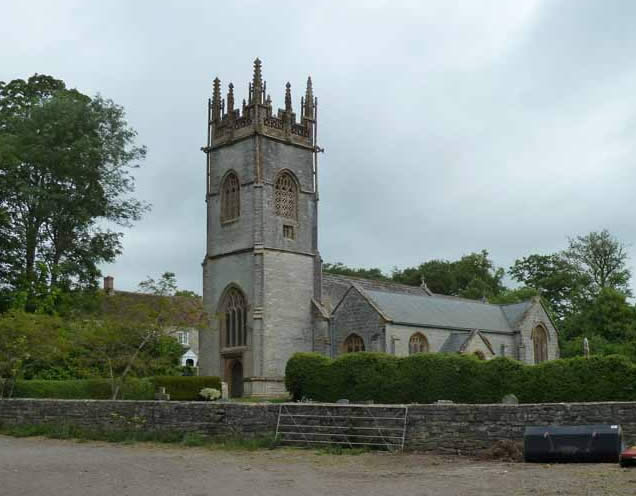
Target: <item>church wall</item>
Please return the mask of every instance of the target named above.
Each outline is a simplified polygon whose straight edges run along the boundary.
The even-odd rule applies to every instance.
[[[541,323],[548,333],[548,360],[559,359],[559,354],[558,335],[547,314],[539,302],[535,302],[528,311],[520,324],[519,349],[519,359],[529,364],[534,364],[534,347],[532,339],[532,330]]]
[[[264,228],[264,238],[265,246],[281,249],[311,253],[315,252],[318,240],[314,240],[314,225],[316,221],[314,207],[313,176],[313,159],[312,152],[306,149],[291,146],[268,139],[262,139],[263,163],[268,165],[264,169],[264,193],[265,197]],[[275,215],[274,194],[274,185],[280,170],[288,170],[293,173],[299,184],[298,199],[298,218],[294,220],[280,217]],[[283,236],[283,225],[289,225],[294,227],[295,239],[288,239]]]
[[[247,248],[253,246],[253,224],[254,200],[253,189],[255,154],[255,139],[251,138],[236,143],[231,146],[222,147],[211,152],[212,167],[210,179],[211,183],[211,194],[208,198],[208,255],[215,255]],[[233,170],[237,173],[241,184],[240,199],[240,216],[238,220],[228,223],[221,223],[220,216],[220,206],[221,198],[220,191],[222,179],[229,170]]]
[[[352,288],[343,299],[341,303],[333,314],[332,321],[334,340],[334,357],[343,353],[342,347],[345,339],[352,333],[358,334],[364,341],[366,351],[387,351],[385,344],[385,322],[375,309],[356,289]]]
[[[490,342],[496,357],[504,356],[510,358],[517,358],[516,347],[516,338],[514,334],[489,333],[488,331],[481,331],[482,335]],[[505,347],[503,356],[502,354],[502,344]]]
[[[264,287],[263,328],[264,338],[263,361],[263,375],[270,377],[282,377],[288,360],[295,352],[312,351],[312,316],[311,299],[313,295],[313,275],[314,257],[284,252],[265,250],[264,259]]]
[[[199,332],[199,359],[201,375],[218,375],[223,376],[223,372],[220,357],[219,322],[216,315],[221,296],[228,285],[234,283],[245,293],[251,317],[251,309],[253,305],[253,262],[254,256],[252,252],[247,252],[214,259],[207,261],[204,267],[204,306],[210,320],[210,327]],[[252,370],[252,365],[248,359],[244,361],[244,370],[246,374]],[[248,318],[248,346],[251,340],[252,319]]]
[[[387,351],[395,350],[394,354],[397,356],[409,356],[409,340],[412,335],[419,332],[425,336],[428,342],[430,352],[439,352],[439,350],[451,332],[457,332],[444,329],[426,328],[392,324],[387,324],[386,341],[386,347]],[[467,338],[470,332],[466,332]]]

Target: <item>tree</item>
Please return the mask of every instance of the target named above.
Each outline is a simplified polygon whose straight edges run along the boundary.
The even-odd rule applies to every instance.
[[[368,269],[362,268],[354,268],[348,267],[339,262],[335,264],[323,263],[322,269],[324,273],[328,273],[362,278],[376,280],[390,280],[390,278],[383,274],[380,268],[372,268]]]
[[[505,270],[495,267],[486,249],[480,252],[468,254],[456,261],[438,260],[427,261],[416,268],[407,268],[403,270],[394,270],[392,277],[394,281],[411,285],[420,285],[423,280],[430,290],[435,293],[474,299],[485,297],[492,297],[500,293],[504,288],[502,281]]]
[[[136,370],[141,376],[148,371],[163,367],[170,368],[183,353],[183,349],[174,338],[174,334],[180,330],[203,326],[206,322],[200,298],[188,296],[176,296],[177,286],[174,273],[166,272],[158,279],[149,278],[141,283],[139,287],[143,294],[117,294],[104,296],[102,312],[98,319],[79,323],[79,340],[87,361],[86,367],[103,368],[111,381],[112,398],[116,399],[126,378]],[[163,363],[156,363],[160,359],[164,359]],[[162,354],[162,350],[171,352]],[[174,347],[175,342],[179,348]]]
[[[604,288],[612,288],[630,296],[629,280],[632,272],[627,268],[628,256],[624,244],[610,234],[608,230],[605,229],[599,232],[592,232],[584,236],[579,236],[569,239],[569,248],[563,252],[566,259],[578,272],[581,277],[585,278],[589,285],[589,294],[593,296],[597,294]]]
[[[64,290],[95,288],[99,263],[112,261],[121,251],[120,234],[100,227],[105,220],[124,227],[138,219],[147,206],[128,195],[134,191],[134,179],[130,172],[145,155],[145,148],[135,145],[135,131],[126,124],[123,108],[99,96],[91,98],[73,89],[67,89],[64,82],[49,76],[36,74],[26,81],[19,79],[0,83],[0,227],[3,248],[0,252],[1,289],[14,295],[26,293],[25,307],[32,312],[39,306],[36,285],[44,286],[48,297],[57,288]]]
[[[510,275],[518,282],[523,283],[526,287],[535,289],[548,304],[557,319],[561,320],[574,311],[586,280],[574,266],[560,254],[554,254],[546,255],[534,254],[517,260],[509,270]]]
[[[22,311],[15,310],[0,315],[0,397],[12,395],[15,380],[19,377],[26,363],[32,359],[41,359],[56,353],[59,345],[59,335],[62,323],[58,318],[46,315],[38,315],[28,314]]]

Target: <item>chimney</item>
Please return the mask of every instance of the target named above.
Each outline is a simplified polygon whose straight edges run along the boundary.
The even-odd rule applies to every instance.
[[[105,293],[108,294],[113,294],[114,292],[114,278],[111,276],[105,276],[103,280],[103,288]]]

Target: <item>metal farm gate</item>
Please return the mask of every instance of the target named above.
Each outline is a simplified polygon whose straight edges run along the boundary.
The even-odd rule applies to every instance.
[[[365,446],[394,451],[403,451],[405,439],[408,411],[408,406],[383,406],[340,404],[289,403],[280,405],[275,438],[277,442],[303,445],[338,445],[352,448]]]

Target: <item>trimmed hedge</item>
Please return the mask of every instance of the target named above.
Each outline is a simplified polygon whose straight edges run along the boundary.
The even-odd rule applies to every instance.
[[[167,392],[170,396],[170,400],[182,401],[203,400],[199,395],[200,390],[204,388],[213,388],[221,391],[221,378],[214,376],[158,376],[149,379],[153,384],[155,388],[161,387],[165,387]]]
[[[557,360],[529,366],[508,358],[497,358],[485,362],[472,355],[424,353],[399,358],[389,354],[364,352],[346,354],[333,360],[315,353],[297,353],[287,363],[285,380],[287,388],[295,400],[307,399],[332,402],[344,398],[354,401],[374,400],[379,403],[432,403],[438,400],[451,400],[457,403],[499,403],[505,394],[514,393],[522,403],[617,401],[636,401],[636,366],[623,356],[594,356],[587,359],[582,357]]]
[[[157,388],[164,387],[172,400],[184,401],[203,400],[199,396],[199,392],[202,388],[209,387],[221,390],[221,379],[213,376],[159,376],[148,378],[130,378],[123,384],[120,395],[120,399],[133,400],[153,400]],[[111,385],[109,379],[88,379],[84,380],[17,380],[12,397],[17,398],[79,399],[110,399],[112,394]]]
[[[110,399],[112,395],[111,382],[107,379],[88,379],[84,380],[18,380],[15,385],[12,397],[17,398],[78,399]],[[125,382],[121,389],[120,398],[131,400],[149,400],[154,399],[155,388],[148,379],[135,379],[131,378]]]

